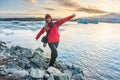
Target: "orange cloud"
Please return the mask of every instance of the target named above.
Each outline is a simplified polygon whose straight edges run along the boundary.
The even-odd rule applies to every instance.
[[[104,13],[108,13],[108,12],[100,10],[87,8],[79,8],[74,11],[77,11],[89,13],[100,14]]]
[[[37,0],[23,0],[29,3],[33,4],[37,3]]]
[[[96,7],[90,6],[88,6],[88,8],[81,6],[80,3],[73,0],[50,0],[52,1],[58,4],[58,5],[70,10],[71,11],[75,11],[79,12],[77,11],[88,13],[96,14],[100,14],[107,13],[106,11],[96,9]]]
[[[52,11],[55,11],[57,9],[51,8],[44,8],[44,9]]]

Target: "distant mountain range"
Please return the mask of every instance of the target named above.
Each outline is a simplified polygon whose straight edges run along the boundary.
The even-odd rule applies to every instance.
[[[79,18],[76,20],[83,19],[93,20],[96,19],[100,21],[98,22],[102,22],[115,23],[120,23],[120,14],[112,13],[110,14],[102,15],[98,16],[86,17]]]
[[[75,21],[81,19],[87,19],[89,20],[98,19],[100,23],[101,22],[116,23],[120,23],[120,14],[112,13],[110,14],[102,15],[98,16],[86,17],[79,18],[72,20]],[[44,20],[44,18],[36,17],[38,18],[34,18],[28,17],[30,18],[0,18],[0,21],[11,21],[15,20],[22,21],[39,21]],[[55,20],[57,19],[52,19]]]

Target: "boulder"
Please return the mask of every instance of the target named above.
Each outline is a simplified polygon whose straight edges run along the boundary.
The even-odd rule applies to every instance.
[[[31,59],[32,62],[39,67],[42,67],[43,68],[47,66],[45,62],[44,63],[44,59],[43,56],[38,52],[36,50],[32,58]]]
[[[33,55],[34,51],[30,49],[19,47],[21,46],[14,46],[16,47],[12,46],[10,50],[11,50],[11,54],[13,55],[13,54],[18,56],[23,55],[24,57],[31,58]]]
[[[31,68],[30,72],[30,76],[34,78],[43,78],[45,71],[43,70]]]
[[[57,63],[56,61],[56,65],[55,63],[57,70],[58,68],[61,72],[62,71],[67,69],[67,67],[63,62],[59,61]]]
[[[23,48],[19,46],[11,46],[10,50],[10,54],[13,55],[21,55],[23,53],[21,51]]]
[[[28,76],[29,75],[28,71],[24,70],[19,70],[15,68],[9,68],[5,70],[8,74],[12,74],[12,76],[23,77]]]
[[[72,79],[77,80],[84,80],[83,77],[83,75],[82,74],[78,74],[72,77],[74,78]]]
[[[54,67],[50,67],[46,70],[51,74],[61,74],[61,72],[57,69]]]
[[[67,70],[64,70],[64,73],[70,76],[72,76],[70,77],[74,80],[83,80],[83,75],[84,75],[80,67],[81,66],[73,65],[71,66],[69,66]]]
[[[57,69],[53,67],[49,67],[47,70],[49,74],[50,74],[54,75],[49,77],[50,78],[52,78],[53,76],[54,80],[69,80],[69,76],[65,74],[64,74]]]
[[[3,50],[7,48],[7,46],[5,42],[1,41],[0,42],[0,50]]]
[[[61,74],[56,74],[58,75],[54,75],[54,80],[70,80],[68,76],[69,75]]]
[[[16,64],[23,68],[24,68],[28,65],[29,65],[30,62],[29,59],[23,56],[20,56],[17,63]]]
[[[35,51],[45,52],[41,49],[41,48],[37,48]]]
[[[34,52],[33,50],[27,49],[23,49],[22,52],[23,56],[29,58],[31,58],[33,56]]]

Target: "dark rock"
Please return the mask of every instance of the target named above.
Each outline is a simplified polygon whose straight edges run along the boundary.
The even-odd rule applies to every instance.
[[[83,75],[82,74],[79,74],[75,75],[73,79],[76,80],[84,80],[83,77]]]
[[[20,70],[13,68],[9,68],[5,70],[7,71],[6,72],[14,76],[20,77],[24,77],[29,75],[28,71],[24,70]]]
[[[59,74],[55,75],[54,74],[54,79],[57,80],[69,80],[69,79],[68,75],[62,74],[57,75]]]
[[[57,70],[58,68],[61,72],[62,71],[67,69],[67,67],[63,62],[59,61],[57,63],[56,61],[56,65],[55,63]]]
[[[25,49],[23,49],[22,52],[23,56],[28,57],[26,58],[31,58],[33,56],[34,52],[33,50]]]
[[[31,59],[32,62],[39,67],[42,67],[43,68],[47,66],[44,60],[44,58],[40,53],[36,51]]]
[[[53,67],[50,67],[46,70],[51,74],[61,74],[61,73],[57,68]]]
[[[21,56],[20,56],[18,60],[17,65],[18,65],[23,68],[25,69],[26,66],[29,65],[30,61],[29,62],[28,58]]]
[[[44,52],[41,48],[37,48],[36,51]]]
[[[30,72],[30,76],[34,78],[43,78],[45,71],[43,70],[41,70],[37,68],[38,69],[31,68]]]
[[[48,74],[44,74],[43,79],[44,80],[48,80],[50,77],[50,75]]]
[[[10,50],[11,50],[11,54],[13,55],[17,55],[18,56],[23,55],[24,57],[31,58],[33,55],[34,51],[26,48],[23,48],[19,46],[14,46],[16,47],[12,46]]]
[[[0,42],[0,50],[3,50],[7,48],[7,46],[5,42],[1,41]]]

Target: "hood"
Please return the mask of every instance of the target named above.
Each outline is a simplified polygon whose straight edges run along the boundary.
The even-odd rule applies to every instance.
[[[45,17],[45,21],[47,18],[51,18],[50,24],[51,22],[52,24],[52,18],[50,14],[46,14]]]

